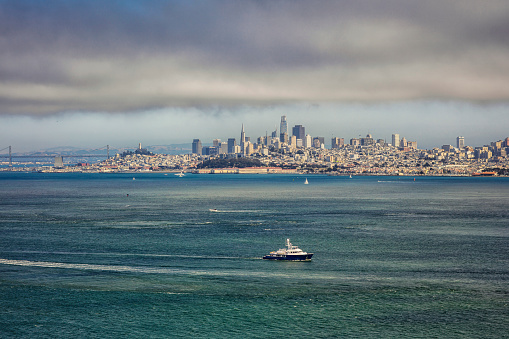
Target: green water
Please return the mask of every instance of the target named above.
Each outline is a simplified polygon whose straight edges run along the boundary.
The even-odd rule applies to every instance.
[[[281,175],[188,175],[183,178],[160,174],[114,175],[2,173],[0,177],[0,337],[133,337],[262,338],[284,336],[319,338],[345,337],[388,338],[504,338],[509,331],[509,208],[509,178],[449,178],[343,177],[310,176],[308,185],[303,184],[305,177]],[[311,262],[277,262],[260,260],[265,253],[283,247],[286,237],[306,251],[315,253]]]

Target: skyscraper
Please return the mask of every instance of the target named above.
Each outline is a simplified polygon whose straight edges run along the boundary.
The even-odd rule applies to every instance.
[[[277,138],[277,126],[275,126],[275,130],[271,133],[271,137],[272,139]]]
[[[304,139],[303,141],[303,145],[305,148],[309,148],[312,147],[312,137],[308,134],[307,134]]]
[[[61,156],[55,156],[54,161],[54,167],[59,168],[63,168],[64,166],[63,161],[63,157]]]
[[[457,139],[457,148],[459,149],[463,149],[465,146],[465,141],[463,136],[458,136]]]
[[[240,145],[243,147],[246,141],[244,129],[243,123],[242,125],[241,134],[240,141]]]
[[[292,130],[292,135],[296,136],[296,139],[304,139],[305,137],[305,127],[304,127],[301,125],[295,125]]]
[[[407,147],[407,141],[405,137],[402,137],[400,141],[400,148],[404,148]]]
[[[399,147],[400,145],[400,143],[399,134],[392,134],[392,146],[395,147]]]
[[[323,144],[324,146],[324,137],[317,137],[313,138],[313,147],[320,148],[321,148]]]
[[[281,116],[280,129],[280,141],[286,143],[288,142],[288,128],[286,118],[286,116]]]
[[[331,140],[331,148],[335,149],[339,149],[339,148],[344,146],[344,138],[333,137]]]
[[[192,153],[195,154],[201,155],[202,153],[202,144],[200,140],[201,139],[194,139],[192,145]]]
[[[290,146],[294,148],[297,147],[297,139],[295,135],[291,135],[293,136],[289,139],[290,143]]]
[[[246,154],[246,141],[247,141],[245,136],[244,127],[242,123],[241,135],[240,139],[241,153]]]
[[[227,152],[231,154],[235,153],[236,139],[234,138],[229,138],[228,141],[228,145]]]

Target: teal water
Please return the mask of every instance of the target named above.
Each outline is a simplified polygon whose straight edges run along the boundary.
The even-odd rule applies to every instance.
[[[309,185],[303,185],[305,177],[286,175],[186,175],[183,179],[170,174],[128,174],[72,174],[0,173],[0,338],[70,337],[105,338],[130,337],[262,338],[284,336],[319,338],[345,337],[386,338],[508,338],[509,324],[509,178],[461,178],[349,177],[309,176]],[[286,237],[305,251],[316,253],[311,262],[277,262],[260,260],[265,253],[283,247]]]

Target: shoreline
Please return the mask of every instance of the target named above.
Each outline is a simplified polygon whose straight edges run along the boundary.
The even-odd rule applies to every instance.
[[[375,173],[339,173],[335,172],[331,173],[319,173],[291,171],[269,172],[236,171],[236,168],[224,169],[220,171],[199,172],[195,170],[190,171],[172,170],[162,170],[152,171],[142,170],[120,171],[84,170],[47,169],[43,170],[35,168],[28,168],[17,167],[15,168],[0,168],[0,173],[15,173],[68,174],[155,174],[171,174],[175,175],[182,173],[185,175],[269,175],[284,175],[315,176],[319,175],[326,176],[349,177],[368,177],[372,176],[391,177],[464,177],[482,178],[497,177],[503,178],[509,177],[509,175],[505,175],[491,174],[487,175],[461,174],[421,174]]]

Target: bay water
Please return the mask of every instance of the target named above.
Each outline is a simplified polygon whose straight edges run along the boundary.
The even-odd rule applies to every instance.
[[[304,338],[505,338],[509,332],[509,178],[433,177],[361,177],[282,175],[187,175],[181,178],[170,173],[102,174],[67,174],[4,172],[0,175],[0,338],[59,338],[76,337],[97,338],[140,337],[161,338],[263,338],[288,336]],[[305,251],[315,253],[311,262],[285,262],[261,260],[263,255],[283,247],[287,238]]]

